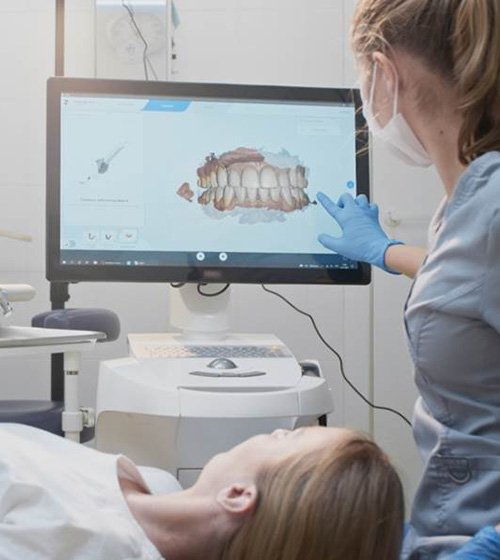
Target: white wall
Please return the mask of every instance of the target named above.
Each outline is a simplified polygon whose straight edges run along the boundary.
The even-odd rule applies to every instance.
[[[178,59],[174,79],[333,86],[353,85],[356,75],[346,36],[355,0],[197,0],[176,0],[183,21],[176,34]],[[3,78],[0,93],[0,209],[0,226],[33,234],[35,242],[27,245],[0,239],[0,278],[2,282],[29,282],[37,288],[36,301],[19,305],[11,322],[27,325],[32,314],[49,308],[47,283],[44,279],[45,80],[53,71],[54,0],[0,0],[0,71]],[[345,356],[347,373],[368,396],[373,396],[379,404],[395,406],[410,416],[415,395],[402,327],[402,308],[410,284],[403,279],[376,273],[373,288],[316,287],[279,287],[280,292],[291,297],[295,303],[314,314],[327,339]],[[410,495],[418,477],[419,465],[409,431],[394,415],[371,412],[341,381],[337,360],[318,340],[307,320],[255,286],[234,286],[234,330],[253,332],[276,332],[292,349],[299,358],[318,357],[335,392],[336,409],[331,422],[374,430],[375,435],[401,467]],[[165,286],[142,284],[84,284],[71,287],[72,306],[106,306],[120,314],[124,333],[166,330],[168,299]],[[406,215],[428,216],[437,199],[433,174],[408,171],[377,148],[375,152],[374,192],[383,209],[393,206]],[[93,0],[67,0],[67,75],[90,76],[94,75]],[[49,367],[47,359],[0,360],[0,398],[46,398],[49,393]],[[102,345],[94,355],[85,359],[85,373],[81,381],[83,401],[93,404],[98,360],[126,354],[124,335],[118,342]],[[411,242],[423,240],[424,223],[407,223],[392,234]],[[375,328],[372,333],[371,311]]]

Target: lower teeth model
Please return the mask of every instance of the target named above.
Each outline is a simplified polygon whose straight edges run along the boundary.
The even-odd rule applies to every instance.
[[[204,191],[198,198],[198,202],[203,205],[212,205],[219,211],[231,211],[237,207],[248,208],[262,208],[290,212],[307,207],[311,202],[305,190],[308,186],[307,171],[298,158],[283,150],[277,154],[260,150],[241,147],[235,150],[223,153],[218,157],[214,154],[207,156],[203,165],[197,169],[198,185]]]

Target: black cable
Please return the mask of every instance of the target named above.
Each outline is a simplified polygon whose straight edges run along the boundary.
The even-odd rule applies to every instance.
[[[157,81],[159,80],[158,76],[154,67],[150,59],[149,54],[147,57],[147,63],[153,75],[154,80]]]
[[[379,406],[374,404],[360,392],[354,384],[350,381],[345,372],[344,367],[343,360],[341,356],[326,340],[320,331],[313,316],[297,307],[285,297],[279,293],[266,287],[264,284],[260,284],[263,290],[281,299],[297,312],[309,318],[317,335],[323,343],[337,358],[339,362],[341,374],[344,380],[353,391],[368,405],[373,409],[390,412],[398,416],[412,428],[411,422],[401,412],[389,407]]]
[[[211,293],[207,293],[202,291],[201,287],[208,285],[205,283],[198,283],[197,286],[197,290],[200,295],[206,297],[216,297],[222,294],[229,289],[230,285],[229,283],[225,285],[222,289],[217,292]]]
[[[126,3],[125,0],[122,0],[122,5],[127,11],[129,15],[132,24],[137,34],[144,45],[143,58],[143,63],[144,73],[146,81],[149,81],[148,62],[151,67],[153,66],[149,60],[148,53],[149,45],[141,31],[136,21],[134,12],[133,8]],[[153,69],[154,74],[156,74]]]
[[[205,283],[198,283],[197,286],[197,290],[198,294],[204,297],[216,297],[222,294],[229,289],[230,285],[229,283],[225,285],[222,289],[216,292],[212,293],[207,293],[202,290],[201,287],[209,284]],[[172,287],[176,289],[182,288],[186,284],[184,283],[170,283],[171,287]]]

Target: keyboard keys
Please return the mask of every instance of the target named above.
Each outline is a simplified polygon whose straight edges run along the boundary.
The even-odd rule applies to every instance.
[[[227,345],[145,345],[143,355],[153,358],[215,358],[219,357],[232,358],[283,358],[291,356],[285,347],[279,346],[267,346],[235,345],[231,346]]]

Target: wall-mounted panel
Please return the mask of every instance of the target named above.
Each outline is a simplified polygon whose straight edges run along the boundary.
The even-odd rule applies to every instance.
[[[95,0],[95,47],[96,77],[108,78],[165,80],[170,76],[171,0],[103,0]]]

